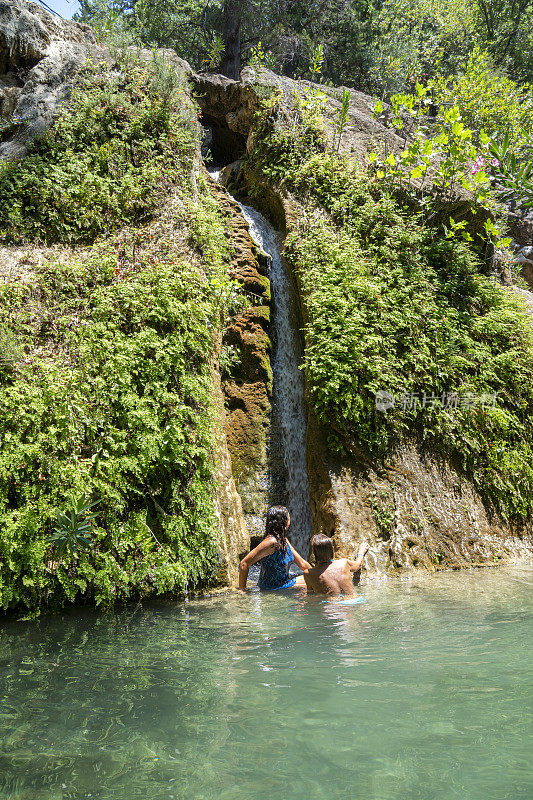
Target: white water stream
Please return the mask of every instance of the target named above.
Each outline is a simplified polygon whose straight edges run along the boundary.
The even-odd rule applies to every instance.
[[[279,235],[262,214],[250,207],[239,203],[243,215],[248,223],[251,235],[256,244],[271,257],[270,279],[274,303],[273,322],[275,333],[275,349],[273,363],[273,410],[279,421],[284,462],[287,476],[286,493],[286,503],[292,520],[288,538],[305,558],[308,554],[312,522],[306,461],[307,413],[305,399],[305,379],[301,368],[302,356],[298,325],[298,315],[292,282],[286,266],[281,255],[281,244]]]
[[[272,364],[273,376],[273,414],[281,433],[279,438],[286,474],[285,501],[291,516],[289,539],[305,559],[308,555],[312,524],[306,457],[307,412],[305,400],[305,379],[301,369],[302,351],[299,333],[299,317],[292,280],[282,257],[280,236],[263,215],[251,207],[238,203],[242,213],[248,224],[252,239],[271,259],[270,277],[273,300],[273,325],[275,332],[275,350]],[[212,170],[211,175],[217,181],[220,173]]]

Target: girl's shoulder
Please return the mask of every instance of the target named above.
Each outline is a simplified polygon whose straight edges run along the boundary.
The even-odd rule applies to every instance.
[[[271,535],[266,535],[262,541],[262,544],[268,547],[272,547],[277,548],[278,544],[278,541],[275,536]]]

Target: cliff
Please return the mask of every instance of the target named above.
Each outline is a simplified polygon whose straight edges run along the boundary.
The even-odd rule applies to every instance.
[[[367,575],[519,561],[531,557],[533,358],[530,292],[501,284],[474,247],[445,237],[438,216],[431,227],[420,225],[415,209],[384,193],[367,164],[367,151],[380,146],[399,153],[403,141],[372,114],[372,97],[350,90],[348,122],[338,136],[341,92],[246,67],[239,81],[193,71],[170,51],[125,50],[117,56],[97,44],[89,28],[55,19],[32,2],[0,3],[0,142],[1,406],[2,410],[0,576],[3,607],[46,608],[77,600],[111,605],[115,600],[234,583],[239,558],[262,528],[266,506],[276,498],[280,438],[272,417],[272,355],[277,333],[272,329],[268,255],[259,251],[233,198],[209,177],[201,159],[207,148],[229,191],[264,212],[285,236],[285,250],[300,308],[308,409],[307,462],[314,530],[333,536],[338,554],[351,555],[362,538],[371,539]],[[475,238],[480,226],[463,194],[441,211],[465,220]],[[97,503],[89,541],[84,535],[81,501]],[[431,407],[400,398],[432,397]],[[443,404],[441,397],[475,398]]]

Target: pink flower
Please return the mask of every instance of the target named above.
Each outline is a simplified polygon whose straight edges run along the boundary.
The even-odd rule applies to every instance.
[[[476,159],[473,165],[472,170],[472,174],[474,175],[486,166],[489,165],[493,167],[500,167],[500,162],[494,157],[489,163],[483,155],[479,155]]]
[[[482,169],[485,165],[485,160],[483,156],[479,155],[476,159],[473,165],[472,170],[472,174],[474,175]]]

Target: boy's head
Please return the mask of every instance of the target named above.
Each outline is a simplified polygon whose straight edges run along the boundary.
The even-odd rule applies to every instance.
[[[311,544],[315,563],[319,563],[333,560],[334,554],[333,543],[331,539],[323,534],[317,534],[312,537]]]

